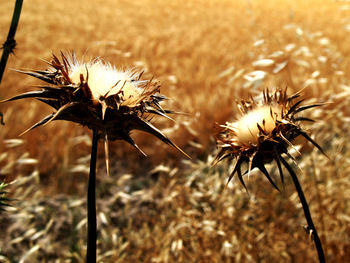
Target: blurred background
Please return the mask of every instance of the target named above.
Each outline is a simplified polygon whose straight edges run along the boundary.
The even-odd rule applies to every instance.
[[[237,119],[235,101],[259,95],[264,88],[288,87],[290,94],[304,88],[302,95],[310,102],[331,102],[324,107],[308,111],[307,116],[318,121],[304,126],[329,155],[329,160],[303,141],[299,142],[302,155],[297,157],[302,171],[298,171],[317,228],[323,242],[329,262],[350,262],[350,229],[349,124],[350,3],[346,1],[320,0],[292,1],[262,0],[208,0],[172,1],[152,0],[128,1],[124,0],[24,1],[16,38],[17,44],[14,55],[10,56],[0,89],[0,98],[4,99],[35,88],[41,82],[10,69],[46,69],[53,53],[74,50],[78,58],[87,61],[98,56],[122,69],[137,67],[146,71],[144,78],[153,77],[161,82],[161,93],[171,98],[164,107],[190,114],[174,116],[176,122],[154,119],[155,125],[192,157],[191,162],[155,138],[140,132],[133,133],[136,142],[150,156],[146,158],[122,141],[110,142],[111,176],[107,178],[102,145],[99,149],[98,182],[99,262],[301,262],[316,262],[317,258],[313,243],[302,228],[306,223],[291,181],[287,178],[285,189],[279,194],[258,171],[247,181],[249,195],[235,179],[224,189],[228,175],[234,163],[222,163],[211,169],[211,161],[216,153],[213,124]],[[84,262],[86,221],[85,201],[91,141],[91,131],[72,123],[58,121],[29,132],[21,137],[17,136],[53,110],[35,99],[0,104],[0,110],[4,115],[5,125],[0,127],[0,180],[11,183],[9,190],[15,201],[9,211],[0,215],[0,260],[7,262]],[[9,28],[15,1],[0,0],[0,42],[4,43]],[[277,176],[276,167],[272,164],[268,169]]]

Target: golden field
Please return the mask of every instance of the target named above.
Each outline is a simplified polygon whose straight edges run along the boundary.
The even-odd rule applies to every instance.
[[[153,120],[171,139],[194,158],[189,160],[150,136],[135,132],[134,138],[149,157],[145,158],[123,142],[111,142],[111,177],[106,177],[102,147],[100,153],[97,193],[99,233],[98,248],[99,262],[318,262],[314,245],[302,228],[306,223],[291,181],[287,179],[284,191],[278,193],[258,171],[247,181],[249,195],[236,179],[224,190],[231,166],[224,162],[212,168],[210,164],[216,151],[212,135],[214,122],[223,123],[236,117],[235,100],[260,94],[263,89],[288,86],[290,94],[304,88],[303,95],[311,102],[330,102],[326,106],[308,111],[308,116],[318,121],[304,126],[328,154],[329,159],[302,142],[302,154],[297,161],[304,172],[298,172],[329,262],[350,262],[350,144],[348,140],[350,127],[350,66],[350,3],[346,1],[314,0],[279,1],[275,0],[237,1],[212,0],[170,1],[153,0],[57,1],[28,0],[24,3],[16,39],[18,44],[14,56],[10,57],[0,89],[0,98],[4,99],[32,89],[39,81],[8,69],[44,69],[53,52],[74,50],[78,56],[88,59],[98,56],[123,69],[133,67],[144,68],[146,77],[153,76],[161,82],[161,92],[172,99],[166,103],[173,109],[190,114],[175,116],[176,122]],[[9,211],[0,215],[0,241],[0,261],[7,262],[84,262],[86,222],[85,196],[91,131],[73,124],[57,121],[25,134],[21,145],[12,148],[6,140],[17,138],[20,133],[51,112],[47,106],[35,100],[23,100],[0,105],[6,125],[1,127],[0,180],[16,180],[9,189],[16,200]],[[5,42],[15,1],[0,1],[0,42]],[[272,65],[261,64],[262,59],[273,59]],[[277,168],[272,165],[268,168],[277,175]]]

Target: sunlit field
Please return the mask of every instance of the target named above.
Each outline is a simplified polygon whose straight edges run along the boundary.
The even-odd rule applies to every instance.
[[[288,87],[289,95],[300,90],[309,103],[328,102],[323,106],[305,111],[306,116],[317,121],[302,125],[327,153],[328,159],[303,139],[297,140],[297,147],[302,154],[295,156],[301,169],[294,167],[301,182],[329,262],[350,262],[350,38],[350,2],[346,1],[209,0],[173,1],[151,0],[129,1],[124,0],[54,1],[31,0],[24,2],[16,38],[17,44],[14,55],[10,56],[0,89],[0,100],[34,89],[43,82],[10,69],[46,69],[52,54],[75,51],[78,58],[85,60],[100,57],[121,69],[136,68],[145,70],[143,78],[160,80],[162,93],[171,99],[163,104],[184,114],[172,115],[176,122],[154,118],[153,122],[175,143],[191,156],[192,160],[186,159],[177,151],[143,132],[133,132],[133,138],[148,157],[144,156],[123,141],[110,142],[111,174],[107,177],[102,142],[99,148],[97,188],[98,238],[98,262],[318,262],[312,239],[304,232],[305,218],[291,179],[287,175],[284,188],[274,162],[268,168],[282,190],[277,192],[260,172],[253,170],[250,178],[245,178],[248,194],[236,177],[224,188],[235,163],[223,162],[210,167],[217,151],[213,137],[215,121],[221,124],[239,117],[236,100],[259,96],[263,90]],[[0,181],[12,182],[8,189],[15,200],[7,211],[0,213],[0,262],[84,262],[86,250],[86,194],[92,131],[72,123],[56,121],[18,137],[24,131],[53,110],[35,99],[1,103],[0,110],[4,116],[5,125],[0,127]],[[5,42],[15,2],[2,0],[0,4],[0,42]]]

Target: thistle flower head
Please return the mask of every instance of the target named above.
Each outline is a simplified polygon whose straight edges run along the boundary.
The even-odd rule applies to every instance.
[[[23,93],[5,101],[27,98],[35,98],[54,108],[54,112],[35,124],[25,132],[55,120],[65,120],[78,123],[98,132],[100,137],[105,139],[106,161],[108,165],[108,140],[123,140],[129,143],[143,153],[130,136],[131,130],[140,130],[152,134],[167,144],[175,148],[187,156],[187,155],[148,120],[154,115],[171,118],[167,115],[175,112],[163,109],[159,103],[167,98],[160,94],[160,86],[158,82],[153,80],[141,80],[142,72],[134,70],[122,71],[107,63],[97,58],[89,62],[79,62],[73,53],[69,56],[61,53],[61,59],[53,55],[52,61],[48,62],[49,68],[45,70],[25,71],[21,72],[44,81],[49,85],[39,86],[41,90]]]
[[[228,122],[224,125],[217,125],[217,132],[215,136],[217,144],[220,149],[218,154],[214,160],[213,166],[224,159],[228,158],[237,160],[235,167],[229,178],[228,183],[236,173],[245,188],[245,184],[242,177],[241,167],[243,163],[248,163],[248,175],[253,168],[258,168],[267,178],[274,187],[278,189],[265,167],[265,164],[272,162],[273,160],[277,163],[282,182],[284,181],[281,166],[281,161],[285,166],[285,161],[281,155],[285,154],[290,158],[294,158],[289,153],[289,149],[294,147],[292,143],[295,138],[301,135],[309,141],[323,153],[321,148],[302,128],[300,124],[303,121],[314,121],[298,115],[301,111],[322,105],[316,104],[301,106],[303,99],[298,99],[300,96],[299,92],[289,97],[287,94],[287,89],[278,89],[271,95],[267,89],[263,93],[263,98],[261,102],[256,102],[252,97],[248,100],[243,100],[237,103],[239,109],[242,115],[236,122]]]
[[[78,86],[82,79],[86,80],[91,93],[91,99],[94,104],[102,103],[107,97],[116,96],[119,92],[120,98],[120,105],[131,107],[137,106],[144,97],[142,94],[144,90],[143,84],[147,83],[147,81],[140,81],[140,73],[134,72],[132,70],[126,71],[122,71],[118,70],[113,66],[98,59],[96,59],[88,63],[80,63],[76,61],[70,62],[71,67],[68,73],[69,80]],[[152,92],[158,91],[158,86],[154,84]]]

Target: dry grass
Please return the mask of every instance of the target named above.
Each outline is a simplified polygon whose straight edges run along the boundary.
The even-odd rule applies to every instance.
[[[153,0],[131,1],[115,0],[95,1],[47,1],[33,0],[24,4],[17,36],[18,46],[7,67],[38,69],[46,67],[40,59],[49,59],[51,51],[74,49],[78,55],[99,56],[124,68],[131,65],[143,67],[162,82],[162,93],[173,99],[171,108],[191,113],[193,117],[179,116],[176,123],[160,123],[179,146],[195,157],[193,162],[183,163],[179,154],[164,147],[143,134],[137,136],[136,141],[151,158],[146,160],[123,142],[112,143],[114,165],[111,178],[105,178],[103,160],[100,169],[98,210],[106,216],[106,223],[100,215],[99,254],[103,262],[204,262],[315,262],[316,254],[302,227],[305,222],[292,185],[288,181],[285,194],[279,194],[260,176],[254,176],[248,183],[250,198],[236,181],[224,192],[228,167],[219,166],[210,170],[208,159],[215,154],[211,133],[214,121],[221,123],[234,117],[232,113],[232,99],[236,97],[259,93],[265,86],[288,85],[293,92],[307,86],[304,94],[316,101],[330,101],[335,103],[309,113],[320,121],[309,128],[330,157],[329,161],[315,151],[305,154],[300,161],[304,173],[300,175],[319,233],[325,239],[329,262],[350,262],[349,141],[350,61],[349,56],[350,6],[348,2],[326,0],[294,1],[221,1],[217,0],[169,1]],[[1,216],[1,229],[8,229],[0,234],[0,252],[5,262],[14,262],[28,255],[27,262],[82,262],[85,240],[85,197],[87,160],[83,157],[89,154],[89,131],[66,122],[56,122],[23,136],[24,144],[13,149],[1,144],[1,176],[8,179],[21,178],[12,188],[15,197],[22,200],[16,204],[16,210]],[[0,141],[13,138],[48,113],[50,109],[36,101],[1,104],[0,109],[4,113],[6,125],[1,127]],[[39,82],[9,70],[5,74],[0,90],[3,99],[30,89]],[[13,1],[1,1],[0,6],[0,42],[5,40],[13,8]],[[265,71],[264,80],[254,79],[250,73],[257,70]],[[259,59],[274,59],[274,65],[260,66]],[[24,158],[36,158],[37,164],[22,163]],[[308,153],[312,149],[305,146],[303,151]],[[73,173],[72,168],[82,170]],[[31,178],[27,176],[37,170]]]

